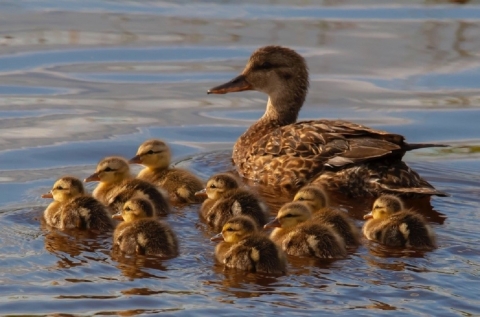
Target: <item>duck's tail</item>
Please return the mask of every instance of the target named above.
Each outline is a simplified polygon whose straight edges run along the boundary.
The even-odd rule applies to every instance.
[[[403,148],[405,151],[409,151],[423,148],[438,147],[448,147],[451,145],[441,144],[422,143],[415,143],[411,144],[409,143],[405,143],[403,147]]]

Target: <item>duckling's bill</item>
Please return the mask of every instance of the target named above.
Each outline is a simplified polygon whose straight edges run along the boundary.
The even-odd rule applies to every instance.
[[[224,238],[222,233],[220,233],[216,235],[210,238],[212,239],[209,240],[217,242],[222,241],[224,241]]]
[[[141,156],[139,155],[137,155],[135,156],[128,161],[129,164],[140,164],[142,163]]]
[[[195,193],[194,195],[197,197],[203,198],[207,198],[209,196],[206,193],[206,188],[203,189],[196,192]]]
[[[41,197],[42,198],[53,198],[53,194],[51,192],[47,192],[49,193],[42,194]]]
[[[94,173],[83,180],[85,181],[83,182],[87,182],[100,181],[100,179],[98,173]]]
[[[124,221],[123,217],[121,213],[122,212],[117,212],[116,214],[112,215],[112,218],[117,220]]]
[[[252,90],[253,88],[251,84],[247,82],[245,77],[243,74],[236,77],[230,81],[221,85],[212,88],[207,91],[207,94],[224,94],[232,92],[236,92],[248,90]]]
[[[264,225],[264,229],[281,227],[281,225],[280,221],[276,218],[275,219],[268,223]]]
[[[372,219],[373,217],[373,213],[371,212],[363,216],[363,219],[368,220],[368,219]]]

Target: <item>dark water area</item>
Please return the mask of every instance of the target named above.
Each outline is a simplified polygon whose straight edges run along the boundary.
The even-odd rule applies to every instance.
[[[480,314],[480,124],[480,1],[379,1],[367,0],[305,1],[301,0],[221,1],[48,1],[6,1],[0,3],[0,315],[6,315],[179,315],[302,315],[313,314],[427,316],[475,316]],[[49,201],[40,198],[60,175],[70,174],[83,178],[92,173],[98,160],[107,155],[133,156],[141,142],[149,138],[162,138],[172,146],[175,164],[192,170],[205,180],[214,173],[231,170],[230,153],[236,138],[265,111],[266,96],[255,91],[224,95],[207,95],[206,90],[239,74],[252,50],[269,43],[293,47],[306,58],[310,71],[310,91],[299,118],[344,119],[405,135],[409,142],[444,143],[452,147],[417,150],[406,154],[405,161],[435,187],[452,195],[444,198],[434,197],[428,205],[417,203],[437,235],[438,249],[430,252],[391,249],[366,241],[345,259],[329,262],[290,257],[286,276],[270,276],[225,269],[212,258],[215,244],[208,239],[215,234],[197,218],[198,205],[179,207],[166,219],[180,238],[180,256],[173,259],[119,256],[111,254],[111,236],[49,230],[42,221],[42,214]],[[360,228],[371,200],[339,201],[334,202],[348,211]],[[266,193],[265,198],[274,208],[289,196]]]

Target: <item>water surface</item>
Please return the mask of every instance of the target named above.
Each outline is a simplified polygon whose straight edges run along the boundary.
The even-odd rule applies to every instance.
[[[479,277],[480,269],[479,227],[480,223],[480,111],[480,5],[478,1],[377,1],[236,1],[39,1],[1,1],[0,8],[0,312],[4,315],[60,313],[78,315],[128,315],[165,313],[183,315],[310,314],[315,312],[348,315],[394,314],[407,316],[480,315]],[[177,209],[168,219],[181,241],[181,255],[174,259],[112,257],[110,237],[52,231],[42,224],[41,215],[48,202],[39,197],[64,173],[86,178],[100,159],[108,155],[133,156],[140,142],[153,137],[165,139],[172,147],[176,164],[190,168],[205,180],[213,173],[230,169],[229,153],[235,140],[263,111],[267,97],[257,91],[207,97],[206,90],[239,74],[252,50],[267,43],[292,47],[306,57],[311,73],[311,88],[300,118],[340,118],[405,135],[409,142],[450,143],[450,148],[421,150],[406,154],[408,164],[450,197],[431,199],[432,210],[424,210],[437,235],[439,249],[426,253],[392,250],[367,242],[344,259],[330,263],[291,258],[287,276],[275,277],[225,270],[212,259],[214,245],[208,239],[214,233],[198,220],[196,205]],[[346,206],[361,227],[360,216],[369,205]]]

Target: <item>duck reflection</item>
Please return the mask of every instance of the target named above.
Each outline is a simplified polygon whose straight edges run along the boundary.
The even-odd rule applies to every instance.
[[[131,279],[146,278],[164,279],[165,277],[158,274],[161,271],[167,271],[167,268],[164,263],[168,258],[161,257],[157,256],[133,255],[127,255],[114,248],[111,253],[111,259],[117,262],[116,266],[120,271],[122,275]]]

